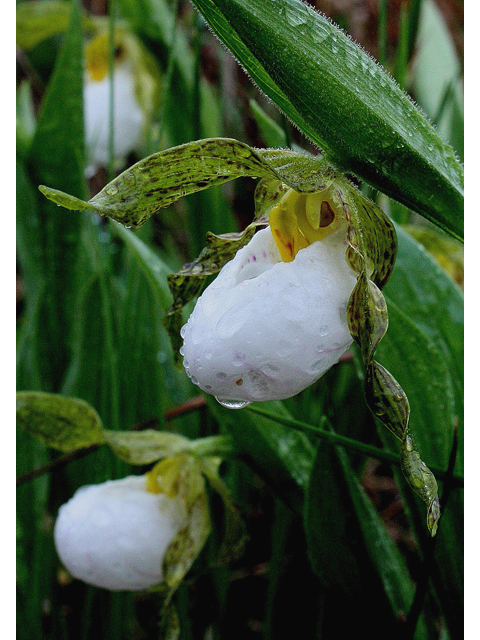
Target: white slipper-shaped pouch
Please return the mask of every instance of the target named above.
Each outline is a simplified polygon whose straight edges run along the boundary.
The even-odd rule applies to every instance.
[[[174,538],[187,521],[186,508],[181,500],[169,498],[165,495],[146,491],[146,476],[129,476],[125,478],[80,488],[68,502],[60,507],[54,530],[55,547],[65,567],[72,576],[92,585],[114,591],[130,590],[135,591],[147,589],[161,583],[163,579],[162,565],[166,551]]]
[[[329,235],[299,250],[291,261],[284,262],[269,226],[262,230],[225,265],[215,280],[201,295],[186,325],[182,328],[184,367],[191,380],[203,390],[215,396],[219,402],[232,408],[241,408],[254,401],[263,401],[288,398],[298,393],[320,378],[348,350],[352,340],[347,324],[347,305],[357,278],[346,262],[346,226],[342,226]]]

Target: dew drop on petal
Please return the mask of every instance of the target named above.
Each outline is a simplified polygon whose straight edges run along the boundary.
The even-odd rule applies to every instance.
[[[319,332],[320,336],[324,337],[325,336],[327,335],[328,331],[328,326],[325,324],[321,326]]]
[[[235,353],[234,357],[233,358],[233,364],[236,366],[242,366],[245,362],[246,359],[244,354],[242,353]]]
[[[241,409],[246,407],[251,404],[250,402],[246,401],[241,401],[222,399],[216,396],[215,397],[215,398],[220,405],[226,408],[233,409]]]
[[[322,359],[314,363],[310,368],[310,372],[315,375],[321,372],[325,365],[324,360]]]

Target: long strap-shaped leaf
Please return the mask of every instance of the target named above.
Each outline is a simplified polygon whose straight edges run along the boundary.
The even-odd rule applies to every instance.
[[[326,18],[298,0],[192,0],[221,41],[226,45],[258,86],[295,124],[299,129],[326,152],[330,160],[342,170],[352,172],[378,189],[426,217],[457,238],[463,238],[463,168],[451,147],[441,139],[433,127],[387,72]]]

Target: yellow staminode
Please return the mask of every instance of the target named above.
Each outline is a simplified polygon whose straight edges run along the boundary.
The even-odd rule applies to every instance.
[[[102,81],[108,73],[109,65],[110,48],[109,35],[106,33],[101,33],[91,39],[88,43],[85,50],[86,62],[86,66],[90,80],[97,82]],[[123,48],[115,41],[114,59],[119,60],[123,55]]]
[[[269,221],[271,230],[282,259],[285,262],[293,261],[298,252],[316,241],[321,240],[338,229],[343,221],[343,216],[335,213],[336,206],[332,203],[331,196],[326,191],[310,194],[302,194],[290,189],[277,205],[270,210]]]
[[[179,456],[164,459],[157,463],[150,471],[146,473],[146,490],[156,494],[163,493],[170,498],[175,498],[178,493],[178,480],[184,458],[180,456]]]

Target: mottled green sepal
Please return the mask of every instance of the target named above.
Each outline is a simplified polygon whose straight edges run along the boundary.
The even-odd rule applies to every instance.
[[[50,393],[25,391],[17,393],[17,424],[45,445],[65,452],[104,443],[105,437],[101,419],[93,407],[83,400]]]
[[[85,209],[101,212],[94,206],[87,202],[58,190],[42,185],[41,184],[38,188],[45,197],[58,205],[70,210],[80,211],[87,210]]]
[[[163,574],[164,578],[163,587],[168,602],[202,549],[210,533],[211,524],[207,494],[200,461],[192,456],[185,454],[161,460],[147,474],[147,489],[155,493],[162,493],[173,499],[180,499],[184,503],[187,514],[186,523],[175,537],[166,552],[163,563]]]
[[[141,431],[117,431],[105,430],[105,438],[106,442],[117,456],[128,463],[134,465],[147,465],[167,457],[171,457],[189,451],[190,445],[190,441],[181,435],[149,429]]]
[[[289,188],[286,184],[280,181],[271,179],[263,179],[258,182],[255,191],[254,201],[255,207],[255,219],[258,224],[264,223],[268,223],[268,214],[271,208],[277,204]]]
[[[213,138],[191,142],[148,156],[126,170],[104,187],[90,202],[111,218],[127,226],[139,227],[152,215],[182,197],[234,179],[241,176],[253,177],[272,174],[268,166],[252,147],[235,140],[219,138]]]
[[[184,322],[182,314],[182,304],[172,306],[167,313],[161,320],[162,325],[169,335],[170,343],[173,353],[174,363],[179,370],[181,367],[182,359],[180,351],[183,341],[180,332]]]
[[[404,475],[410,485],[427,506],[427,526],[432,536],[436,535],[439,519],[441,514],[437,483],[434,475],[420,458],[411,436],[407,434],[401,446],[401,464]]]
[[[181,582],[204,546],[211,530],[211,524],[207,494],[199,491],[195,499],[189,507],[189,520],[187,525],[180,530],[164,557],[164,572],[165,582],[171,590],[175,590]],[[202,476],[198,476],[199,483]]]
[[[290,187],[301,193],[312,193],[322,191],[331,185],[332,181],[341,175],[327,160],[325,155],[321,154],[314,156],[306,152],[298,152],[287,149],[266,149],[262,150],[256,149],[258,153],[266,163],[270,170],[273,178],[275,175]]]
[[[90,209],[110,217],[128,227],[140,227],[150,217],[182,197],[240,177],[265,178],[285,183],[300,192],[313,192],[323,190],[339,174],[322,155],[315,156],[289,150],[266,150],[256,149],[236,140],[224,138],[211,138],[191,142],[153,154],[139,161],[115,178],[90,200],[88,204],[43,186],[41,192],[60,205],[77,210]]]
[[[395,229],[392,223],[380,208],[367,198],[344,178],[342,179],[337,178],[335,185],[339,199],[344,203],[345,212],[349,225],[349,232],[348,236],[350,248],[350,256],[353,261],[352,268],[358,272],[359,256],[369,278],[381,289],[386,283],[393,269],[397,252],[397,239]]]

